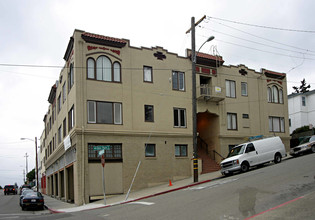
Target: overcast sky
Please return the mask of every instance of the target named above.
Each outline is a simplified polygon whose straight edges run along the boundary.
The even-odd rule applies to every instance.
[[[35,143],[29,140],[21,141],[22,137],[33,139],[41,136],[44,126],[43,119],[48,109],[49,104],[47,100],[51,87],[59,77],[60,67],[64,65],[63,57],[69,40],[75,29],[118,38],[129,39],[132,46],[138,46],[151,47],[160,46],[171,52],[184,56],[186,48],[191,48],[191,41],[190,34],[184,34],[191,26],[191,17],[195,17],[196,21],[204,15],[208,16],[196,29],[196,50],[211,35],[215,36],[214,40],[204,45],[201,52],[221,54],[227,65],[244,64],[248,67],[258,71],[262,68],[287,74],[288,92],[292,93],[292,86],[299,86],[301,81],[304,77],[307,83],[311,85],[311,89],[315,89],[315,31],[314,13],[315,7],[315,1],[309,0],[247,0],[229,1],[225,0],[165,1],[145,1],[133,0],[111,1],[91,0],[87,1],[71,0],[54,0],[50,1],[32,0],[0,0],[0,124],[0,186],[17,183],[21,185],[26,164],[25,153],[29,154],[28,161],[28,171],[34,168],[35,160]],[[290,29],[291,31],[242,25],[237,22],[275,28]],[[230,20],[235,22],[228,22],[220,19]]]

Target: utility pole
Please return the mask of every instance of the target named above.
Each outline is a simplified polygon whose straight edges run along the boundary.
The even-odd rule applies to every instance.
[[[25,169],[23,169],[23,183],[25,183]]]
[[[207,16],[203,16],[197,23],[195,23],[195,19],[193,16],[191,19],[191,27],[186,33],[186,34],[190,32],[191,32],[191,44],[192,52],[191,50],[192,70],[192,108],[193,128],[193,170],[194,182],[198,182],[198,165],[197,144],[197,113],[196,92],[196,60],[195,39],[195,26],[202,22],[206,17]]]
[[[197,121],[196,116],[197,112],[196,101],[196,63],[195,44],[195,19],[193,16],[191,19],[191,35],[192,51],[191,55],[192,61],[192,108],[193,128],[193,164],[194,178],[194,182],[198,182],[198,164],[197,145]]]
[[[39,192],[39,188],[38,173],[38,160],[37,145],[37,137],[35,137],[35,147],[36,161],[36,173],[35,171],[36,177],[36,186],[37,192]]]
[[[28,162],[27,157],[28,159],[29,155],[28,156],[26,152],[24,157],[26,158],[26,176],[28,173]]]

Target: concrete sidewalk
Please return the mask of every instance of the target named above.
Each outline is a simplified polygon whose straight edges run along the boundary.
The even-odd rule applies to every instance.
[[[85,205],[79,206],[69,203],[64,202],[58,199],[45,195],[44,200],[45,198],[45,204],[48,209],[53,213],[75,212],[80,211],[108,207],[116,205],[129,203],[163,194],[182,189],[201,184],[212,181],[213,180],[222,177],[220,171],[210,173],[204,174],[199,175],[199,182],[195,183],[193,181],[193,177],[185,179],[172,182],[172,186],[168,183],[161,185],[132,192],[130,192],[129,196],[127,201],[126,199],[126,194],[116,195],[112,195],[106,196],[106,205],[104,205],[104,200],[99,200]]]

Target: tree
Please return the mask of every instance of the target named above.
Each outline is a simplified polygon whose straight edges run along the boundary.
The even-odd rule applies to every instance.
[[[308,92],[311,86],[310,85],[310,84],[306,86],[306,82],[304,77],[303,80],[302,79],[300,87],[293,86],[292,88],[294,89],[296,93],[304,93]]]
[[[28,173],[27,174],[26,176],[29,181],[30,182],[34,180],[35,178],[35,168]]]

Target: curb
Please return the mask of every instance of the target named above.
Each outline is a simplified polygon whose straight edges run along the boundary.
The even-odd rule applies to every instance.
[[[217,177],[212,179],[202,181],[200,182],[194,183],[184,186],[156,193],[146,196],[141,197],[134,199],[126,201],[124,201],[100,207],[86,209],[84,210],[79,210],[82,211],[86,211],[99,209],[104,208],[111,207],[119,205],[127,204],[145,199],[154,197],[165,194],[180,190],[184,189],[198,185],[210,182],[218,179],[222,177]],[[57,211],[59,210],[52,209],[45,205],[45,206],[51,213],[52,214],[63,213],[67,213],[64,211]]]

